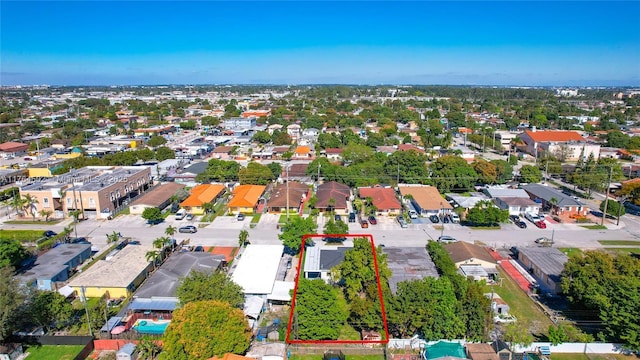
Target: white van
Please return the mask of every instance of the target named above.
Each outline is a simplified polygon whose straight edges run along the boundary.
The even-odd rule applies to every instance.
[[[459,215],[455,213],[451,213],[451,219],[452,223],[460,223],[460,219]]]
[[[180,220],[184,219],[187,214],[187,213],[185,209],[181,209],[176,213],[175,218],[176,220]]]

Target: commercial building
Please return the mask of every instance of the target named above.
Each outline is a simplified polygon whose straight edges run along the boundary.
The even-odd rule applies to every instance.
[[[37,201],[31,205],[36,214],[43,210],[51,210],[54,218],[61,218],[68,215],[70,210],[78,210],[87,218],[106,218],[112,215],[116,209],[128,203],[134,198],[148,190],[152,183],[150,167],[145,166],[89,166],[43,181],[33,182],[20,188],[20,195],[30,195]]]
[[[589,142],[577,132],[573,131],[552,130],[546,131],[538,131],[535,129],[525,131],[520,135],[520,139],[526,144],[525,151],[529,154],[537,158],[547,154],[556,158],[562,161],[576,161],[582,156],[584,161],[592,154],[597,161],[600,155],[600,144],[593,143]]]

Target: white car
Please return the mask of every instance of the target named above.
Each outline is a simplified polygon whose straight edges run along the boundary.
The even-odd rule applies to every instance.
[[[450,214],[452,223],[460,223],[460,218],[458,214],[454,213]]]
[[[410,210],[409,209],[408,214],[411,219],[417,219],[418,217],[418,215],[416,211],[414,210]]]

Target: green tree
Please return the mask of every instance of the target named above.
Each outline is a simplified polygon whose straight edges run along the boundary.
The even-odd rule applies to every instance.
[[[154,360],[158,357],[162,350],[162,347],[158,343],[148,336],[143,336],[138,342],[136,346],[137,355],[139,359],[144,360]]]
[[[234,161],[228,161],[216,159],[210,159],[204,172],[197,175],[195,179],[198,183],[219,182],[237,181],[240,168],[240,164]]]
[[[25,247],[21,245],[19,241],[9,239],[5,238],[0,238],[0,267],[10,266],[15,268],[19,268],[21,263],[28,258],[29,258],[30,254]]]
[[[246,246],[247,243],[248,245],[249,240],[248,242],[249,235],[248,231],[243,229],[243,230],[240,231],[239,236],[239,246],[242,247]]]
[[[616,217],[624,215],[626,211],[625,207],[619,202],[612,199],[609,199],[602,201],[599,206],[600,210],[604,212],[605,204],[608,202],[606,210],[608,214],[613,216]]]
[[[519,321],[510,323],[504,326],[503,339],[512,346],[527,346],[531,344],[534,339],[529,329],[531,325],[527,322],[521,320]]]
[[[174,150],[164,146],[162,146],[156,149],[156,160],[161,161],[159,162],[169,159],[175,159],[175,154]]]
[[[25,288],[20,286],[13,273],[13,268],[3,265],[0,269],[0,342],[5,342],[20,325],[20,321],[24,319],[23,312],[23,306],[26,299]]]
[[[302,242],[303,235],[308,234],[315,234],[317,231],[317,225],[312,217],[292,217],[284,227],[284,231],[278,235],[279,239],[282,241],[288,252],[295,254],[299,253]],[[310,240],[307,240],[308,243]]]
[[[429,168],[432,173],[431,177],[433,185],[437,187],[440,192],[447,192],[456,189],[472,189],[478,178],[476,171],[463,159],[461,157],[452,155],[447,155],[439,158],[436,161],[432,162]]]
[[[228,303],[234,307],[238,307],[242,306],[244,299],[241,287],[232,281],[230,277],[224,272],[216,271],[208,273],[197,271],[192,271],[188,276],[182,279],[176,293],[182,305],[192,302],[208,300],[214,300]]]
[[[176,234],[177,230],[175,226],[169,225],[165,230],[164,234],[170,237]]]
[[[282,165],[278,162],[272,162],[267,165],[267,166],[271,171],[273,175],[273,178],[276,179],[282,174]]]
[[[150,223],[155,223],[163,221],[164,219],[161,212],[161,210],[155,207],[145,208],[142,214],[142,218],[146,220]]]
[[[473,208],[469,209],[467,214],[466,219],[472,223],[479,226],[489,226],[498,223],[505,222],[508,218],[509,215],[508,210],[502,210],[498,208],[490,201],[479,201]]]
[[[498,177],[498,173],[496,165],[483,159],[476,159],[472,164],[473,169],[477,173],[478,177],[478,181],[483,184],[492,184],[496,183]]]
[[[107,243],[113,243],[118,241],[120,237],[120,233],[113,231],[112,233],[108,234],[106,234],[107,239]]]
[[[66,322],[71,319],[74,310],[70,302],[67,302],[65,297],[56,292],[48,291],[38,291],[33,298],[29,309],[31,316],[35,323],[48,329],[56,328],[57,329],[64,327]]]
[[[53,213],[53,211],[45,209],[43,209],[39,211],[39,215],[42,217],[44,217],[46,222],[50,221],[49,220],[49,218]]]
[[[503,184],[513,179],[513,167],[508,161],[502,160],[491,160],[490,163],[494,165],[496,168],[497,173],[497,177],[496,182],[500,184]]]
[[[155,135],[155,136],[150,137],[146,144],[149,146],[154,148],[165,144],[167,141],[164,137]]]
[[[347,223],[340,221],[335,221],[331,217],[325,224],[323,233],[328,235],[343,234],[348,234],[349,231]],[[344,237],[328,237],[324,239],[328,242],[340,242],[344,240]]]
[[[311,279],[301,278],[298,284],[296,299],[294,326],[291,334],[292,338],[302,340],[337,340],[340,333],[340,330],[346,322],[348,315],[345,308],[344,300],[340,303],[337,289],[319,279]]]
[[[542,179],[542,174],[541,170],[537,167],[532,165],[523,165],[520,169],[520,176],[521,182],[528,183],[539,183]]]
[[[254,141],[262,144],[266,144],[270,142],[271,140],[271,136],[268,132],[264,131],[259,131],[255,133],[252,139]]]
[[[563,327],[562,325],[555,326],[553,325],[549,325],[548,330],[548,337],[551,344],[555,346],[563,343],[567,341],[567,337]]]
[[[238,173],[238,178],[241,184],[265,185],[274,180],[274,174],[268,166],[264,165],[254,162],[249,162],[246,168],[241,168]]]
[[[244,354],[249,347],[252,335],[242,310],[232,307],[228,303],[219,301],[197,301],[188,303],[181,308],[174,311],[172,320],[163,337],[163,351],[160,358],[169,360],[205,360],[214,356],[221,357],[226,353]]]

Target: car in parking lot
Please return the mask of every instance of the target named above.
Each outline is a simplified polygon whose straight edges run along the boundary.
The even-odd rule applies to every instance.
[[[360,225],[361,223],[361,228],[368,228],[369,224],[368,221],[363,219],[362,221],[361,219]]]
[[[460,218],[458,214],[454,213],[453,212],[450,216],[451,218],[451,222],[454,223],[460,223]]]
[[[334,220],[337,221],[342,221],[341,216],[339,214],[335,214],[334,216]]]
[[[410,210],[409,209],[408,214],[411,219],[417,219],[418,217],[418,213],[414,210]]]
[[[373,216],[369,216],[368,219],[369,223],[373,225],[377,225],[377,219]]]
[[[44,238],[45,237],[53,237],[57,235],[57,233],[53,231],[49,230],[48,230],[43,233]]]
[[[547,227],[545,222],[541,220],[538,221],[534,223],[537,227],[542,229],[546,229],[546,227]]]
[[[197,228],[195,226],[191,225],[187,225],[187,226],[180,227],[178,230],[179,233],[195,233],[197,232]]]
[[[194,219],[194,214],[190,213],[189,212],[186,216],[186,220],[190,221]]]
[[[79,237],[71,239],[71,243],[74,244],[90,244],[92,243],[88,242],[87,238],[83,237]]]
[[[525,222],[517,215],[510,215],[509,217],[512,222],[517,226],[520,228],[527,228],[527,226]]]
[[[243,221],[245,219],[245,215],[241,213],[240,212],[237,216],[237,221]]]
[[[449,243],[458,241],[456,239],[450,236],[446,235],[441,235],[443,236],[438,237],[438,242],[445,243]]]
[[[353,212],[352,211],[349,215],[348,221],[351,222],[356,222],[356,214]]]
[[[194,252],[204,252],[204,247],[202,246],[197,246],[194,248]]]
[[[439,223],[440,221],[439,222],[439,217],[436,215],[433,215],[429,216],[429,218],[432,223]]]

